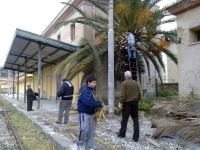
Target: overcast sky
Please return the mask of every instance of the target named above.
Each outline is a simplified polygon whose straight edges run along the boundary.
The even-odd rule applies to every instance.
[[[68,0],[0,0],[0,53],[1,51],[0,58],[0,66],[3,66],[5,61],[13,39],[16,28],[17,28],[31,32],[38,34],[41,34],[54,18],[60,11],[60,10],[65,6],[59,2],[63,2],[62,1],[66,2]],[[172,3],[176,1],[177,0],[161,0],[163,1],[158,4],[162,7]],[[171,25],[169,25],[173,28],[175,24]]]

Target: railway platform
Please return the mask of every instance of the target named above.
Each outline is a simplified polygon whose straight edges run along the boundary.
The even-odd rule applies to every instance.
[[[133,123],[130,117],[127,127],[126,138],[119,138],[116,136],[116,132],[119,131],[120,126],[121,116],[113,115],[115,116],[108,116],[103,120],[98,120],[96,129],[94,147],[95,150],[156,150],[161,150],[165,149],[170,150],[175,150],[183,148],[183,142],[184,144],[185,150],[192,150],[190,149],[200,150],[200,146],[198,143],[197,145],[187,142],[189,141],[176,140],[178,139],[163,138],[156,140],[157,146],[149,142],[148,138],[154,133],[155,129],[151,127],[151,118],[147,118],[142,115],[143,114],[139,112],[140,116],[139,124],[140,122],[140,137],[138,142],[134,142],[132,139],[133,133]],[[41,105],[40,109],[37,109],[37,101],[33,101],[33,107],[34,111],[27,111],[26,103],[24,103],[24,97],[19,95],[19,100],[17,100],[16,95],[12,95],[2,94],[2,96],[14,106],[19,111],[23,113],[25,117],[35,124],[37,128],[42,130],[53,144],[56,146],[57,150],[77,150],[76,142],[76,138],[78,135],[79,130],[78,119],[77,111],[72,109],[70,113],[68,124],[56,124],[57,119],[58,115],[59,102],[52,100],[45,100],[41,99],[40,104]]]

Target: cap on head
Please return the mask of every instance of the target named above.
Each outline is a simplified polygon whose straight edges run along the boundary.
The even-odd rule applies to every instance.
[[[27,87],[30,87],[32,85],[27,85]]]

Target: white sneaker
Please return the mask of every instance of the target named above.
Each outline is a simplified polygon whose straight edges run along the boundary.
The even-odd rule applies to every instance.
[[[77,150],[83,150],[82,147],[77,145]]]

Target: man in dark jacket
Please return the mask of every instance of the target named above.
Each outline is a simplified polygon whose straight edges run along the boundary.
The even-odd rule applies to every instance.
[[[123,108],[122,111],[122,116],[121,127],[120,131],[116,133],[118,136],[119,137],[124,138],[126,134],[127,125],[129,117],[130,114],[134,124],[134,130],[133,139],[136,143],[138,141],[139,137],[139,129],[138,112],[138,103],[141,97],[140,87],[139,86],[136,81],[132,80],[132,75],[130,71],[126,71],[125,74],[125,76],[126,80],[122,82],[121,87],[121,91],[120,102]]]
[[[26,86],[28,87],[27,92],[27,111],[34,111],[32,108],[33,103],[34,99],[34,95],[35,96],[33,91],[31,87],[31,85]]]
[[[78,150],[82,150],[82,146],[86,143],[85,148],[86,150],[90,150],[94,149],[93,144],[95,132],[96,120],[93,116],[95,112],[95,108],[103,106],[99,100],[96,100],[95,96],[94,89],[96,85],[96,78],[93,76],[88,76],[86,80],[87,85],[85,86],[81,92],[78,102],[78,117],[80,129],[79,137],[78,135],[77,142]]]
[[[63,81],[63,83],[60,90],[57,92],[57,96],[60,97],[60,96],[62,97],[61,100],[59,108],[59,112],[58,121],[55,123],[60,124],[62,123],[63,113],[65,110],[64,120],[64,124],[67,124],[68,122],[69,115],[71,104],[72,106],[72,102],[74,90],[74,86],[68,81],[67,80],[65,77],[62,81]]]

